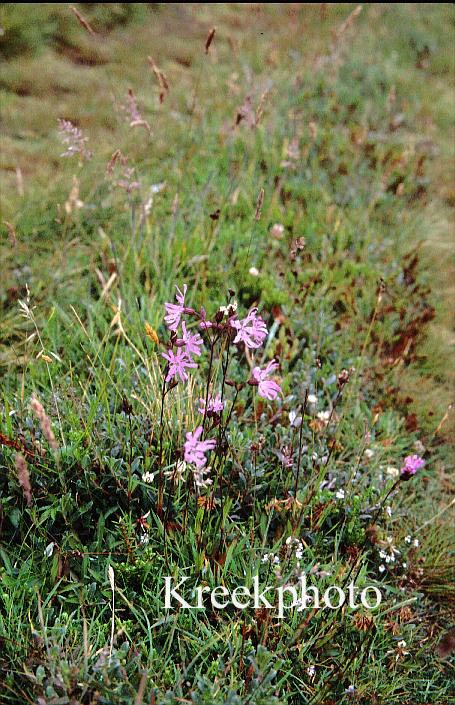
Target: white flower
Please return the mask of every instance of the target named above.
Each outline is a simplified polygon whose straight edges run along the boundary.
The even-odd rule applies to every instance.
[[[388,516],[391,517],[392,515],[392,510],[391,506],[386,506],[386,509],[385,509]]]
[[[385,572],[386,568],[383,564],[381,564],[378,569],[380,573],[381,573]]]
[[[410,535],[407,535],[404,540],[405,540],[406,543],[409,544],[411,543],[412,539]]]
[[[309,394],[307,399],[309,404],[313,404],[314,405],[318,403],[318,397],[314,394]]]
[[[393,477],[398,477],[400,473],[400,470],[397,468],[393,466],[387,466],[386,469],[386,474],[390,477],[395,478]]]
[[[53,554],[53,552],[55,544],[56,543],[52,542],[48,544],[45,549],[44,554],[47,558],[50,558]]]
[[[364,454],[368,459],[371,459],[374,455],[375,454],[374,450],[370,449],[365,449]]]
[[[404,640],[402,640],[398,642],[397,646],[402,649],[406,647],[407,645],[406,641]]]
[[[249,274],[256,277],[259,275],[259,270],[255,267],[251,267],[249,270]]]
[[[413,541],[413,545],[414,547],[418,547],[420,544],[419,545],[419,541],[418,539],[414,539]]]
[[[291,426],[297,428],[301,426],[302,422],[302,418],[301,416],[297,416],[297,411],[293,410],[289,412],[289,418]]]
[[[150,472],[146,472],[142,474],[142,481],[145,483],[150,484],[153,482],[155,475],[155,474]]]
[[[237,310],[238,306],[238,302],[235,300],[226,306],[223,306],[219,307],[219,312],[226,314],[231,310],[234,312]]]
[[[313,677],[315,674],[315,670],[316,670],[314,665],[311,665],[307,667],[307,675],[311,677]]]
[[[317,413],[317,418],[321,420],[322,421],[328,421],[330,417],[330,411],[326,410],[327,411],[321,411]]]
[[[165,476],[170,478],[176,483],[180,482],[187,469],[187,464],[185,460],[181,460],[176,463],[175,467],[171,470],[166,471],[164,474]]]
[[[142,534],[140,538],[140,543],[144,545],[148,545],[150,540],[150,538],[148,534]]]
[[[342,489],[338,489],[335,495],[335,496],[337,499],[341,499],[340,500],[345,498],[345,491]]]

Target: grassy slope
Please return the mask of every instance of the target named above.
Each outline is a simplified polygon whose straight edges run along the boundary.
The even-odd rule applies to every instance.
[[[81,699],[99,690],[124,703],[137,691],[140,669],[149,668],[148,688],[173,689],[168,701],[198,693],[199,702],[261,702],[308,702],[338,701],[353,681],[363,702],[447,702],[452,668],[429,648],[449,623],[447,572],[450,568],[450,533],[444,530],[450,482],[448,446],[443,443],[451,418],[435,433],[450,401],[451,322],[439,252],[449,252],[451,119],[450,6],[367,6],[344,41],[339,63],[313,70],[314,55],[330,53],[330,31],[346,17],[346,6],[170,6],[138,11],[137,23],[115,28],[96,42],[63,21],[59,53],[50,44],[41,54],[11,58],[2,78],[7,134],[3,149],[5,218],[16,225],[18,245],[3,244],[6,286],[2,292],[1,352],[4,386],[3,434],[30,440],[29,396],[37,389],[67,445],[56,463],[46,454],[32,471],[36,505],[24,511],[12,470],[12,455],[5,450],[3,570],[5,661],[14,657],[13,675],[7,677],[9,703],[18,687],[31,697],[31,680],[21,675],[26,670],[36,673],[35,697],[46,684],[60,694],[59,678]],[[340,509],[323,492],[311,501],[311,515],[323,508],[322,520],[305,526],[306,566],[315,560],[342,576],[352,546],[358,545],[363,529],[359,515],[379,496],[382,467],[397,463],[419,437],[428,446],[426,478],[394,500],[392,518],[383,517],[380,539],[390,535],[405,553],[404,536],[419,529],[420,549],[408,556],[409,570],[379,578],[375,548],[370,553],[369,574],[382,580],[390,606],[404,586],[406,596],[420,595],[413,611],[375,617],[374,642],[362,645],[363,633],[348,615],[335,625],[317,620],[306,629],[304,645],[292,642],[299,621],[269,632],[254,620],[245,642],[240,620],[187,620],[150,630],[147,622],[161,619],[156,594],[164,568],[159,520],[146,550],[138,543],[134,520],[155,504],[155,494],[140,482],[130,502],[124,487],[155,461],[147,448],[159,411],[159,381],[155,353],[142,332],[146,320],[163,336],[162,307],[176,281],[190,282],[194,301],[212,307],[222,303],[230,285],[244,308],[258,299],[266,312],[282,313],[282,325],[269,353],[280,355],[288,409],[297,403],[308,382],[319,393],[322,409],[335,394],[329,378],[351,363],[359,370],[343,404],[332,476],[349,488],[353,464],[362,469],[358,493]],[[250,569],[251,559],[289,530],[291,518],[274,517],[268,529],[264,506],[273,496],[285,497],[290,481],[270,459],[289,434],[284,422],[272,434],[264,425],[265,451],[258,463],[267,489],[258,489],[252,509],[235,505],[239,523],[226,521],[226,534],[239,550],[222,568],[228,583]],[[128,154],[141,179],[144,200],[152,183],[166,182],[145,220],[105,178],[105,164],[116,147]],[[215,521],[209,520],[204,550],[175,532],[172,562],[180,569],[195,562],[210,582],[218,552]],[[95,159],[83,168],[63,160],[55,130],[56,116],[77,121],[89,136]],[[109,592],[105,559],[94,554],[111,550],[119,586],[116,663],[108,667],[93,656],[109,639]],[[169,459],[182,442],[182,426],[192,426],[194,410],[186,394],[166,411]],[[153,131],[129,128],[119,106],[131,86]],[[267,91],[260,127],[233,126],[237,110],[250,94],[255,107]],[[240,412],[233,442],[240,454],[255,437],[249,407]],[[162,106],[145,62],[150,53],[167,75],[171,89]],[[39,336],[26,340],[35,322],[17,316],[17,299],[25,297],[29,284]],[[83,208],[64,211],[73,174],[77,174]],[[113,336],[110,324],[120,297],[127,338]],[[328,441],[324,433],[308,434],[309,448],[323,455]],[[288,255],[296,236],[305,236],[306,250],[293,265]],[[125,396],[134,406],[134,434],[119,409]],[[253,224],[254,204],[260,187],[266,189],[261,221]],[[206,32],[215,23],[218,32],[208,58],[202,53]],[[393,660],[398,637],[406,639],[412,656]],[[365,429],[372,433],[373,461],[362,458]],[[371,327],[379,277],[387,288]],[[300,152],[294,166],[285,151],[296,137]],[[283,241],[267,234],[275,221],[285,225]],[[42,560],[43,550],[53,540],[59,547],[52,560]],[[35,359],[41,350],[58,354],[62,362]],[[114,270],[118,277],[104,298],[102,284]],[[21,167],[24,196],[18,194],[16,166]],[[330,670],[339,662],[347,666],[330,681]],[[430,329],[426,323],[436,302],[438,314]],[[28,630],[29,601],[36,639]],[[64,19],[69,9],[62,3],[55,12]],[[444,276],[450,282],[450,264],[444,256]],[[253,484],[257,469],[244,463]],[[248,274],[251,266],[259,268],[259,278]],[[268,686],[270,667],[278,673]],[[37,591],[45,606],[38,613]],[[316,664],[314,679],[305,669]],[[219,221],[208,217],[219,207]]]

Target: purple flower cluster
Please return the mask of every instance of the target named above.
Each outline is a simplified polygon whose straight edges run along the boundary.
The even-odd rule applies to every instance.
[[[237,334],[233,342],[236,343],[243,342],[248,349],[257,349],[263,342],[267,336],[268,332],[264,320],[257,314],[257,308],[252,308],[246,317],[242,320],[234,319],[230,325],[237,330]]]
[[[188,287],[185,283],[182,290],[177,286],[176,303],[165,303],[166,314],[164,319],[168,328],[172,334],[171,340],[172,346],[167,352],[162,354],[168,363],[166,375],[166,383],[175,378],[185,382],[188,378],[187,369],[197,367],[192,356],[201,356],[203,341],[199,333],[191,333],[182,319],[183,315],[187,314],[200,319],[199,326],[201,330],[214,330],[220,332],[232,333],[231,341],[235,344],[243,343],[248,350],[254,350],[260,347],[268,336],[267,326],[262,318],[258,313],[257,307],[253,307],[242,320],[237,317],[235,304],[220,308],[213,321],[207,320],[205,310],[201,309],[200,313],[185,305],[185,299]],[[269,400],[274,400],[281,391],[279,384],[275,381],[269,378],[272,372],[278,368],[278,364],[273,360],[263,370],[259,367],[254,368],[250,384],[257,386],[259,396]],[[213,402],[202,413],[213,415],[223,410],[221,397],[218,402]],[[181,325],[182,331],[181,337],[177,337],[177,331]],[[175,353],[173,347],[177,348]]]
[[[420,469],[425,465],[425,461],[418,455],[414,454],[405,458],[404,463],[400,470],[401,479],[406,480],[410,479]]]
[[[170,346],[162,355],[167,362],[165,373],[165,381],[185,382],[189,379],[187,370],[198,367],[193,357],[201,357],[204,341],[199,333],[190,331],[182,317],[187,315],[199,320],[199,330],[212,331],[215,336],[223,336],[235,345],[243,344],[247,350],[256,350],[264,343],[268,334],[267,326],[254,306],[243,319],[237,317],[236,304],[229,304],[219,309],[212,321],[207,320],[205,309],[198,311],[186,305],[185,300],[188,288],[185,283],[182,290],[176,286],[176,303],[165,303],[166,314],[164,320],[171,334]],[[197,472],[201,473],[207,462],[205,454],[216,446],[216,440],[200,440],[204,429],[204,424],[197,427],[194,432],[187,432],[184,447],[184,460],[194,466],[195,478]],[[278,363],[274,360],[267,364],[265,368],[254,367],[248,384],[258,387],[258,395],[269,400],[275,400],[281,392],[280,385],[270,376],[278,367]],[[198,410],[204,417],[220,420],[225,404],[219,391],[215,396],[208,395],[206,399],[200,398]],[[202,478],[200,486],[205,486],[210,481]]]

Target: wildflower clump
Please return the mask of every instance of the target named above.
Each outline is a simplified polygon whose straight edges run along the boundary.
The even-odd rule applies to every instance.
[[[229,301],[226,306],[221,306],[210,321],[204,308],[198,311],[186,303],[188,287],[185,283],[182,288],[176,286],[176,300],[165,304],[164,321],[170,334],[167,350],[161,354],[166,361],[164,373],[164,385],[170,383],[174,386],[188,380],[188,371],[198,368],[204,358],[203,354],[204,348],[210,352],[204,396],[200,396],[197,410],[204,418],[194,431],[187,431],[184,447],[184,461],[194,469],[196,486],[205,486],[210,483],[203,475],[208,472],[206,453],[217,447],[217,441],[203,438],[207,420],[211,421],[213,426],[220,425],[227,402],[224,396],[226,386],[235,386],[237,395],[246,382],[236,383],[229,379],[228,370],[232,347],[241,356],[245,350],[246,359],[250,361],[250,351],[256,351],[268,337],[267,325],[256,307],[252,307],[244,318],[237,317],[237,302]],[[280,365],[273,359],[264,367],[254,366],[247,384],[257,388],[259,396],[273,402],[281,392],[281,385],[272,377]],[[219,390],[213,388],[217,380],[214,361],[217,355],[221,364],[217,367],[223,372]],[[201,332],[191,328],[191,318]],[[233,413],[233,402],[228,417]],[[166,392],[163,387],[163,401]]]

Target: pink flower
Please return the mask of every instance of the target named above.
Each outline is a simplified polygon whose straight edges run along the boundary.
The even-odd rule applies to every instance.
[[[176,331],[180,323],[181,316],[185,311],[185,297],[187,289],[186,283],[183,288],[183,293],[176,285],[177,292],[176,297],[178,304],[165,303],[166,312],[167,314],[164,319],[170,331]]]
[[[221,394],[217,393],[216,398],[209,395],[206,414],[210,417],[223,411],[225,404],[221,399]],[[204,414],[206,405],[205,399],[200,398],[199,403],[199,407],[198,409],[199,413]]]
[[[281,391],[281,388],[279,384],[273,380],[268,379],[271,373],[275,371],[278,367],[278,362],[272,361],[263,369],[256,367],[254,368],[252,374],[252,378],[249,383],[258,387],[258,395],[269,400],[274,400]]]
[[[412,455],[406,457],[403,465],[400,470],[400,474],[402,479],[407,480],[411,477],[416,474],[417,471],[425,465],[425,461],[421,457],[417,455]]]
[[[199,469],[205,466],[207,461],[205,454],[206,452],[214,449],[217,441],[209,439],[205,441],[200,441],[199,439],[203,431],[203,426],[198,426],[194,432],[186,432],[186,440],[184,444],[184,460],[195,465]]]
[[[240,320],[236,319],[231,321],[231,326],[237,330],[237,334],[233,342],[235,343],[242,342],[250,349],[256,349],[261,345],[267,336],[268,332],[264,321],[257,313],[257,307],[251,309],[247,316],[243,319]]]
[[[176,354],[173,350],[169,350],[161,355],[168,361],[169,369],[166,378],[166,382],[168,382],[173,378],[179,376],[181,381],[185,381],[189,378],[186,372],[186,368],[196,368],[197,364],[192,359],[182,348],[178,348]]]
[[[184,347],[185,352],[189,355],[201,356],[201,348],[203,345],[203,340],[199,334],[200,333],[194,333],[188,332],[186,326],[185,322],[182,322],[182,332],[183,330],[182,338],[176,341],[176,345],[179,347]]]

